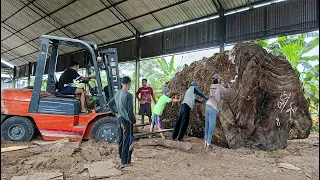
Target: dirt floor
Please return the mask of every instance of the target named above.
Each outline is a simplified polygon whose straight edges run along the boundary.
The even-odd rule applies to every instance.
[[[141,146],[135,145],[133,157],[133,165],[122,170],[122,175],[106,178],[104,179],[113,180],[120,180],[135,179],[139,180],[150,179],[175,179],[190,180],[195,179],[199,180],[214,179],[219,180],[223,179],[238,180],[236,179],[283,180],[319,179],[319,133],[312,133],[308,139],[289,141],[289,146],[285,149],[271,152],[242,148],[236,150],[223,148],[215,146],[213,152],[206,153],[203,148],[203,140],[196,138],[186,138],[192,145],[192,149],[188,152],[156,146]],[[112,159],[116,165],[119,164],[117,152],[117,145],[105,142],[89,141],[80,143],[63,141],[63,143],[59,143],[47,145],[42,145],[22,150],[1,153],[1,179],[10,179],[14,176],[26,175],[38,172],[62,172],[65,179],[81,180],[82,179],[90,179],[88,170],[84,169],[84,165],[90,163],[105,160]],[[1,142],[2,147],[31,145],[35,142],[25,143]],[[285,168],[279,167],[281,163],[284,163]]]

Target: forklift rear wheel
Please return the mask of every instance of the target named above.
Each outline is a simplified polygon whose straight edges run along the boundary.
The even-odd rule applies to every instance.
[[[25,117],[13,116],[4,121],[1,126],[1,139],[5,140],[12,141],[26,142],[31,140],[34,134],[35,130],[32,121]]]
[[[91,130],[90,136],[92,139],[101,140],[105,140],[110,143],[115,142],[117,141],[118,137],[118,129],[116,123],[116,118],[112,117],[104,117],[96,122],[93,126]]]

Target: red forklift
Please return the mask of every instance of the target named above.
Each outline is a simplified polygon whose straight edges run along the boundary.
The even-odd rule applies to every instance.
[[[12,141],[30,141],[33,137],[36,131],[39,130],[44,140],[58,140],[66,137],[76,141],[87,139],[105,140],[109,142],[113,142],[117,140],[118,133],[116,123],[116,118],[111,112],[107,106],[105,95],[103,91],[100,74],[100,70],[105,70],[107,75],[109,98],[113,97],[116,91],[120,88],[120,84],[117,53],[116,49],[111,48],[98,51],[96,43],[75,39],[45,35],[40,36],[41,42],[33,89],[10,89],[2,90],[1,97],[1,139]],[[80,101],[75,95],[63,95],[58,92],[57,87],[57,80],[55,76],[58,53],[58,49],[62,46],[68,46],[87,50],[91,55],[96,76],[97,86],[95,93],[97,105],[89,114],[80,114]],[[45,91],[41,91],[41,86],[46,64],[49,63],[47,87]],[[49,61],[46,62],[49,48],[51,48],[51,55]]]

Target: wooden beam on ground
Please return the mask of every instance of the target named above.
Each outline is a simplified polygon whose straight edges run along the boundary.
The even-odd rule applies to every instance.
[[[188,151],[192,148],[192,144],[187,142],[174,141],[166,139],[142,139],[137,142],[137,144],[140,146],[160,146],[167,147],[173,149],[179,149],[184,151]]]
[[[26,149],[32,147],[36,147],[34,146],[13,146],[11,147],[1,148],[1,153],[6,152],[8,152],[13,151]]]
[[[143,126],[151,125],[151,123],[146,123],[144,124],[135,124],[134,126],[140,127]]]
[[[146,136],[160,133],[165,132],[169,132],[173,130],[174,129],[164,129],[162,130],[150,132],[141,133],[135,134],[134,133],[134,138],[138,138]]]

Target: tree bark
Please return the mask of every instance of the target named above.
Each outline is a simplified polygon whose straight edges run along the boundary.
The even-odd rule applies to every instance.
[[[220,114],[217,118],[216,127],[213,138],[214,143],[226,145],[230,148],[238,148],[244,146],[255,147],[266,150],[273,150],[287,147],[287,140],[294,138],[307,138],[310,132],[312,124],[307,102],[304,96],[300,82],[290,64],[286,59],[276,57],[268,53],[261,46],[244,43],[239,43],[230,51],[226,51],[193,63],[177,74],[170,83],[170,91],[183,95],[193,80],[199,81],[199,88],[205,95],[209,95],[209,88],[212,82],[213,74],[218,73],[222,78],[222,83],[227,83],[231,84],[231,90],[224,98]],[[190,135],[204,137],[205,111],[205,103],[200,104],[196,103],[194,110],[190,113],[190,121],[187,133]],[[163,114],[163,118],[167,127],[173,127],[179,111],[180,104],[176,105],[168,104]]]

